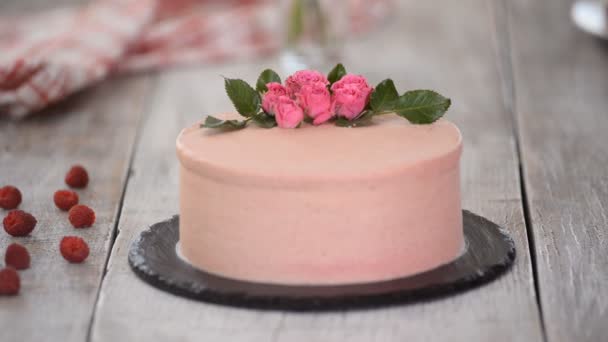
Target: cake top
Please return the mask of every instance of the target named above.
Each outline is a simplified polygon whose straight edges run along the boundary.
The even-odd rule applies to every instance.
[[[407,167],[419,167],[424,170],[426,163],[434,163],[434,168],[444,160],[448,166],[461,155],[461,134],[455,125],[444,119],[428,125],[412,124],[395,115],[387,115],[378,118],[370,125],[351,129],[329,125],[315,126],[303,125],[301,129],[293,130],[275,128],[268,129],[252,126],[245,130],[226,132],[192,126],[183,130],[177,140],[177,151],[182,164],[188,168],[228,181],[246,180],[250,183],[254,180],[278,184],[282,181],[317,182],[338,182],[342,180],[363,179],[385,173],[397,172]],[[230,119],[238,114],[223,114],[222,119]]]
[[[409,90],[400,95],[391,79],[385,79],[375,87],[371,87],[362,75],[348,74],[342,64],[338,64],[327,76],[315,70],[301,70],[288,77],[283,85],[279,74],[269,69],[264,70],[258,78],[255,89],[243,80],[225,78],[225,87],[227,94],[242,118],[224,120],[208,115],[201,127],[224,130],[235,130],[245,128],[250,121],[265,129],[277,126],[281,128],[299,128],[304,121],[315,126],[330,122],[343,127],[354,127],[367,125],[376,117],[387,114],[395,114],[415,124],[428,124],[434,122],[444,115],[451,103],[449,99],[431,90]]]
[[[326,76],[314,70],[302,70],[288,77],[283,85],[275,71],[267,69],[259,76],[255,89],[240,79],[225,79],[225,88],[238,113],[223,114],[219,117],[209,116],[199,125],[185,129],[177,139],[178,155],[185,167],[225,181],[273,184],[303,184],[367,178],[398,171],[404,168],[418,167],[425,173],[425,165],[434,164],[428,169],[437,169],[444,159],[450,166],[460,156],[461,136],[457,127],[446,120],[439,120],[451,105],[450,100],[431,90],[412,90],[399,95],[392,80],[387,79],[372,88],[363,76],[347,74],[343,65],[339,64]],[[296,130],[280,128],[302,128]]]

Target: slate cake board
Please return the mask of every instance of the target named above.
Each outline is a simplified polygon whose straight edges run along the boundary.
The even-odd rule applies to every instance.
[[[179,216],[157,223],[140,233],[131,246],[129,253],[129,264],[138,277],[153,286],[173,294],[201,301],[239,307],[276,310],[311,311],[341,310],[351,308],[361,308],[410,303],[425,300],[430,300],[468,290],[493,280],[508,270],[513,263],[516,255],[514,243],[504,229],[484,218],[465,210],[463,214],[464,232],[467,247],[464,253],[453,262],[428,271],[411,276],[387,281],[357,284],[322,286],[291,286],[257,283],[231,279],[207,273],[193,267],[179,257],[176,251],[176,245],[179,240]]]

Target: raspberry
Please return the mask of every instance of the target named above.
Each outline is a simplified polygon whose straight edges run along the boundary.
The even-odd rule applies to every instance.
[[[18,188],[8,185],[0,188],[0,207],[4,209],[14,209],[18,207],[21,202],[22,198],[21,193]]]
[[[57,190],[54,195],[54,202],[57,207],[63,211],[67,211],[77,204],[79,200],[78,194],[73,191],[69,190]]]
[[[0,271],[0,295],[16,295],[19,293],[20,285],[20,280],[19,276],[17,272],[14,268],[10,267],[6,267]]]
[[[89,249],[88,245],[82,238],[74,236],[66,236],[61,240],[60,245],[60,251],[63,257],[68,261],[72,263],[81,263],[88,257],[89,253]]]
[[[92,226],[95,221],[95,214],[93,210],[87,206],[83,205],[74,205],[69,211],[69,220],[75,228],[83,228]]]
[[[3,220],[4,230],[9,234],[13,236],[26,236],[30,234],[33,230],[37,224],[37,220],[30,214],[24,211],[20,210],[11,210],[8,214]]]
[[[17,243],[13,243],[7,247],[5,257],[5,263],[7,266],[11,266],[18,270],[26,269],[30,267],[30,256],[28,250],[23,246]]]
[[[68,172],[65,177],[65,181],[68,186],[75,188],[83,188],[87,186],[89,179],[88,174],[85,168],[80,165],[73,165]]]

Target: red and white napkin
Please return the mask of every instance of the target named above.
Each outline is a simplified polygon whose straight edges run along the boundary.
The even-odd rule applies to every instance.
[[[22,17],[0,18],[0,114],[21,117],[34,112],[114,73],[154,69],[179,64],[218,62],[233,58],[248,58],[274,52],[279,44],[279,5],[277,1],[234,0],[228,1],[194,0],[95,0],[83,8],[64,8],[41,14]],[[347,0],[349,4],[352,30],[361,30],[379,15],[373,17],[366,15],[372,7],[376,13],[389,12],[389,0]]]

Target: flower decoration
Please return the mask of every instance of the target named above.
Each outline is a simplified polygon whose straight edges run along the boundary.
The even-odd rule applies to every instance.
[[[208,115],[200,127],[230,130],[245,128],[250,121],[261,127],[270,128],[277,126],[281,128],[298,128],[305,122],[316,125],[332,122],[339,126],[348,127],[355,127],[369,124],[375,115],[396,114],[415,124],[430,124],[442,117],[451,105],[451,100],[431,90],[410,90],[400,95],[391,79],[384,80],[372,88],[364,76],[347,73],[343,65],[339,64],[326,76],[315,70],[301,70],[288,77],[283,86],[280,76],[275,72],[269,69],[264,70],[258,78],[255,89],[243,80],[225,78],[225,90],[243,120],[222,120]]]
[[[367,105],[371,94],[373,90],[368,84],[366,80],[363,76],[348,74],[334,83],[331,87],[333,94],[333,107],[337,116],[352,120],[360,115]]]
[[[332,99],[330,91],[324,83],[320,82],[303,86],[296,95],[297,102],[305,112],[306,116],[313,120],[313,124],[318,125],[327,121],[334,116],[334,112],[332,104]]]
[[[281,96],[287,96],[287,90],[284,86],[279,83],[275,82],[271,82],[266,85],[268,91],[263,95],[262,102],[262,107],[263,111],[269,115],[274,115],[275,109],[274,107]]]
[[[274,106],[275,112],[275,117],[277,125],[282,128],[295,128],[300,125],[304,118],[304,114],[302,109],[294,100],[287,96],[278,97]]]

